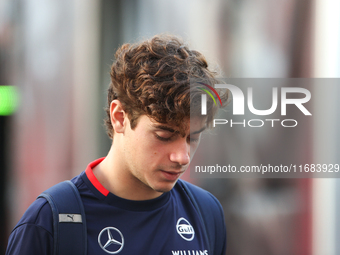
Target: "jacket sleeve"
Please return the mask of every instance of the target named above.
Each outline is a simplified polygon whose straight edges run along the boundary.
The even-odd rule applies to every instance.
[[[41,198],[32,203],[23,216],[13,230],[10,235],[6,252],[6,255],[27,255],[31,254],[40,255],[53,255],[53,238],[52,213],[48,202],[44,199]]]

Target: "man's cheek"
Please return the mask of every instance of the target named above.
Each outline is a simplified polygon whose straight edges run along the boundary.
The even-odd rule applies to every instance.
[[[190,145],[190,162],[192,160],[197,149],[199,145],[199,143],[198,143],[194,145]]]

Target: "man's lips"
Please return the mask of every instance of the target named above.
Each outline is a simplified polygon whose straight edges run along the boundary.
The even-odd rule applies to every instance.
[[[169,171],[161,170],[162,175],[168,180],[170,181],[174,181],[177,180],[184,171]]]

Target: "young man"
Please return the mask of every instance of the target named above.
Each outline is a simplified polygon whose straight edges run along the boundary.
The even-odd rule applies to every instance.
[[[116,53],[116,60],[111,69],[111,82],[108,94],[108,103],[106,124],[109,136],[112,140],[112,146],[107,156],[90,163],[86,170],[72,180],[79,191],[86,212],[87,234],[87,254],[159,254],[180,255],[213,254],[224,255],[226,247],[226,235],[222,209],[220,205],[212,195],[178,179],[187,168],[194,153],[197,149],[202,131],[211,123],[212,113],[216,110],[214,104],[208,102],[208,118],[200,115],[199,101],[202,90],[190,87],[190,78],[200,78],[206,80],[212,84],[216,83],[215,74],[209,70],[206,60],[198,51],[190,50],[178,37],[161,35],[134,45],[124,44]],[[11,234],[6,254],[11,255],[17,254],[52,255],[54,238],[51,207],[44,198],[39,198],[28,209]],[[205,226],[204,218],[193,200],[185,189],[188,184],[194,196],[203,193],[202,199],[206,199],[208,208],[203,210],[211,210],[215,226]],[[215,237],[208,236],[206,228],[214,228]],[[194,105],[198,109],[196,114],[190,113],[190,108]]]

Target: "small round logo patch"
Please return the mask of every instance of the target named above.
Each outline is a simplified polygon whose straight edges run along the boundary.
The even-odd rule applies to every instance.
[[[188,241],[190,241],[194,239],[195,233],[194,229],[190,223],[189,222],[189,221],[182,217],[178,219],[176,226],[177,233],[185,240]]]
[[[101,231],[98,236],[98,242],[100,247],[107,253],[112,254],[116,254],[120,252],[123,248],[124,244],[124,238],[122,234],[117,228],[111,227],[107,227],[102,230]]]

